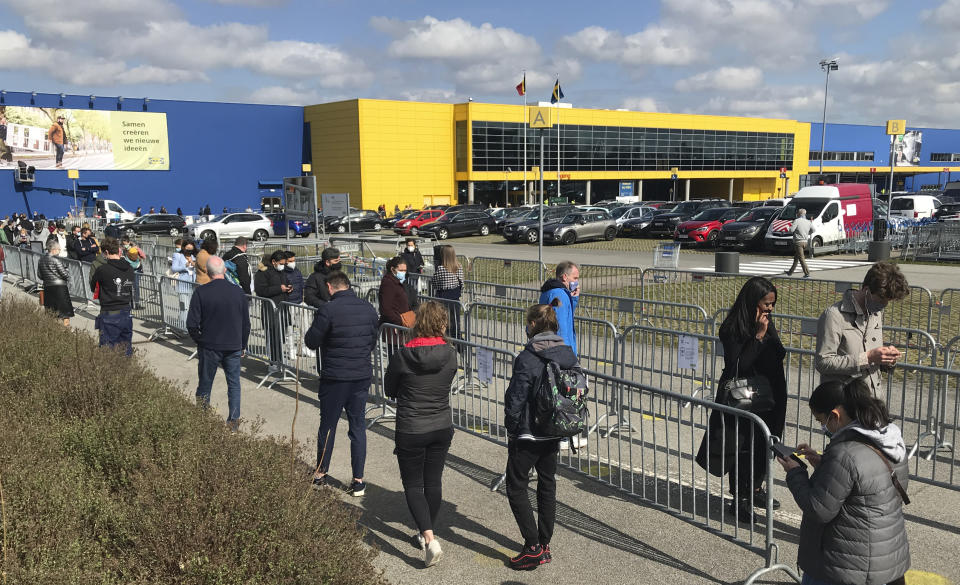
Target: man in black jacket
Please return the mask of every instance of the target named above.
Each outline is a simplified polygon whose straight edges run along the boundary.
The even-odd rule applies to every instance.
[[[247,294],[251,294],[251,278],[248,260],[245,254],[248,246],[248,239],[242,236],[235,239],[233,247],[228,252],[223,255],[223,261],[231,261],[236,265],[237,279],[243,292]]]
[[[90,228],[83,228],[81,231],[81,237],[78,243],[77,251],[78,259],[82,262],[92,262],[100,252],[100,248],[95,237],[94,237]]]
[[[119,346],[125,348],[127,357],[132,355],[132,337],[133,325],[131,313],[131,303],[133,296],[134,270],[130,263],[121,258],[119,243],[114,238],[108,238],[103,242],[102,249],[107,261],[98,267],[91,277],[91,290],[99,290],[100,314],[96,319],[95,326],[99,333],[99,345],[114,347]]]
[[[222,366],[226,377],[228,396],[228,426],[235,432],[239,425],[241,391],[240,380],[241,359],[246,349],[250,331],[249,305],[243,292],[224,278],[226,269],[223,259],[213,255],[207,262],[207,273],[211,279],[207,284],[196,288],[191,298],[187,321],[187,330],[198,346],[198,383],[196,398],[198,404],[209,406],[213,382],[218,366]]]
[[[330,274],[341,270],[340,257],[340,252],[337,248],[329,247],[323,250],[321,254],[321,260],[314,265],[314,271],[307,279],[304,289],[304,302],[313,307],[318,308],[322,305],[330,300],[330,295],[326,286],[326,279]]]
[[[320,370],[319,397],[321,408],[321,422],[318,431],[318,460],[313,482],[317,486],[324,485],[335,440],[336,427],[342,412],[346,409],[349,427],[348,435],[351,441],[351,463],[353,478],[350,489],[353,496],[362,496],[365,490],[364,471],[366,452],[366,429],[364,415],[372,374],[370,357],[377,340],[378,315],[372,305],[358,298],[351,288],[349,278],[343,272],[333,272],[327,277],[325,285],[331,298],[317,310],[312,324],[305,336],[305,343],[311,350],[318,350],[318,365]]]

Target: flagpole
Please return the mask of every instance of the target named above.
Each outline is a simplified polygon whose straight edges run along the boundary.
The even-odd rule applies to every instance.
[[[525,82],[525,70],[523,70],[523,79],[522,81],[524,90],[523,95],[524,103],[522,115],[523,137],[524,141],[523,152],[523,171],[524,193],[524,205],[529,203],[528,197],[527,172],[527,102]]]

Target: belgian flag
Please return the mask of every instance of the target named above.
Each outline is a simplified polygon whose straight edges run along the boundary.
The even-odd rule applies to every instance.
[[[525,96],[526,90],[525,80],[525,76],[524,74],[522,81],[516,86],[516,90],[520,96]]]

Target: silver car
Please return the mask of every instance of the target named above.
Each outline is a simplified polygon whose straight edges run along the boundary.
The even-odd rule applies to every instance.
[[[544,243],[559,243],[568,245],[581,241],[596,239],[614,240],[617,235],[617,228],[616,221],[605,211],[575,211],[565,215],[560,221],[545,225],[543,233]]]

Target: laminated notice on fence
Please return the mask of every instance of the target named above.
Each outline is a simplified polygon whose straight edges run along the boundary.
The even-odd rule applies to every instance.
[[[681,369],[696,369],[698,364],[698,357],[697,338],[691,336],[681,335],[678,341],[678,367]]]
[[[493,379],[493,353],[490,349],[476,348],[477,368],[477,374],[478,378],[481,383],[490,383]]]

